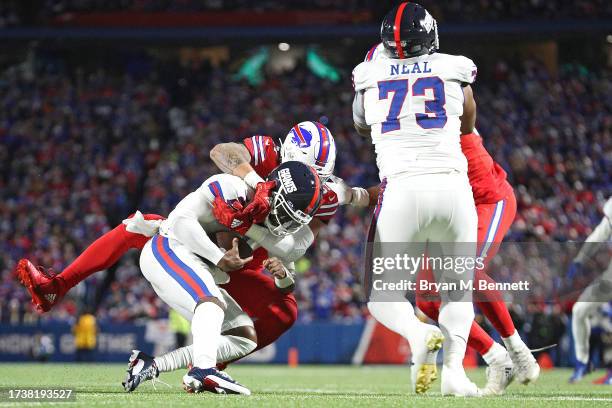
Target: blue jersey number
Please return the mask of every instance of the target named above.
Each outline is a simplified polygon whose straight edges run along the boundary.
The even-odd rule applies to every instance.
[[[391,102],[389,112],[386,119],[382,124],[382,133],[400,129],[400,126],[398,118],[402,107],[405,100],[408,88],[408,80],[389,80],[387,81],[378,82],[379,92],[379,100],[387,99],[390,92],[394,92]]]
[[[446,111],[444,107],[446,102],[445,100],[444,83],[439,77],[424,77],[416,80],[412,87],[412,96],[425,96],[426,89],[431,89],[433,93],[433,99],[425,101],[425,113],[415,113],[416,121],[418,125],[425,129],[430,129],[443,128],[447,121]],[[379,94],[379,100],[387,99],[389,92],[394,92],[389,111],[386,120],[382,124],[382,133],[400,129],[398,117],[406,97],[408,86],[408,80],[390,80],[378,82]]]

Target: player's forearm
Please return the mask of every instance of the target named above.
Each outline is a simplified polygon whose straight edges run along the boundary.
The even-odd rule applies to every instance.
[[[172,233],[174,237],[193,252],[209,261],[214,265],[218,265],[219,262],[224,255],[224,253],[209,237],[196,219],[182,216],[174,220],[172,227]]]
[[[476,104],[471,86],[467,85],[463,89],[464,98],[463,113],[460,118],[461,122],[461,126],[460,128],[461,134],[468,134],[473,132],[475,127],[476,115]]]
[[[274,236],[267,228],[258,225],[254,225],[247,231],[246,236],[256,242],[267,250],[270,256],[281,258],[289,263],[297,260],[303,256],[314,241],[314,237],[313,233],[308,226],[305,226],[295,233],[281,237]]]
[[[574,260],[576,262],[582,263],[595,254],[602,245],[609,240],[612,233],[612,226],[610,220],[605,216],[598,225],[588,237]]]
[[[250,172],[254,170],[250,164],[251,157],[248,150],[244,145],[236,143],[221,143],[214,146],[210,153],[210,158],[217,166],[221,170],[225,173],[234,175],[243,178]]]

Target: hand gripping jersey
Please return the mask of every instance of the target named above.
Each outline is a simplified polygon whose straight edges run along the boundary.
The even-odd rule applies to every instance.
[[[276,145],[273,139],[269,136],[256,135],[251,137],[245,138],[243,142],[251,155],[251,165],[258,175],[265,179],[270,173],[274,169],[281,163],[280,154],[280,150]],[[334,215],[338,208],[339,204],[337,195],[331,189],[324,185],[322,203],[320,207],[314,216],[324,222],[328,222]]]
[[[467,57],[437,53],[404,59],[390,59],[377,47],[373,52],[377,57],[359,64],[353,71],[353,79],[356,95],[353,111],[356,122],[370,127],[381,178],[401,173],[426,174],[447,172],[452,170],[467,171],[467,163],[460,147],[460,117],[463,113],[464,98],[462,84],[472,84],[476,76],[476,65]]]
[[[476,205],[481,204],[493,204],[503,199],[512,191],[512,187],[508,182],[506,178],[507,174],[499,164],[494,161],[483,145],[481,137],[476,133],[461,136],[461,147],[468,163],[468,175],[474,198]]]

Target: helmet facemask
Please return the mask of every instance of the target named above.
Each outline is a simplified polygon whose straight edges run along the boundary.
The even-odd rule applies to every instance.
[[[307,214],[300,210],[293,209],[292,203],[287,200],[283,193],[285,187],[281,186],[278,191],[273,192],[271,198],[271,210],[264,222],[265,225],[272,234],[279,237],[295,233],[312,220],[312,216]]]

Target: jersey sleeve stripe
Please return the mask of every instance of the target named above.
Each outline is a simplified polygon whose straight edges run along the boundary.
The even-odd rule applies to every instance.
[[[334,203],[322,205],[321,204],[320,209],[323,209],[337,207],[339,206],[339,203],[337,202]]]
[[[215,181],[209,184],[209,188],[212,193],[215,197],[220,197],[224,200],[225,200],[220,184],[218,181]]]
[[[257,143],[255,136],[251,137],[251,140],[253,147],[255,166],[259,165],[260,161],[259,154],[259,147]]]
[[[260,150],[261,161],[262,163],[265,161],[266,157],[265,151],[263,143],[264,138],[261,136],[257,136],[257,138]]]
[[[373,57],[375,51],[379,44],[376,44],[370,49],[366,55],[364,62],[365,61],[371,61]]]
[[[316,213],[315,216],[320,217],[332,215],[334,215],[336,212],[334,209],[334,211],[322,213],[320,212],[321,213]]]

